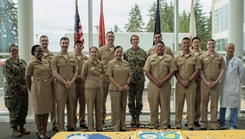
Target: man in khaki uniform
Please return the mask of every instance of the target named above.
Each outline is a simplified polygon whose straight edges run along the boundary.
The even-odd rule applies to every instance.
[[[154,36],[154,40],[155,44],[160,41],[162,41],[162,34],[160,33],[156,33]],[[172,56],[174,59],[174,55],[170,47],[169,47],[165,45],[165,48],[164,53],[168,54]],[[149,56],[155,54],[155,47],[157,45],[152,46],[147,52],[147,56]]]
[[[170,80],[176,70],[176,66],[175,65],[172,57],[164,52],[164,43],[160,40],[156,45],[156,50],[155,48],[156,53],[148,57],[144,67],[145,73],[147,77],[148,77],[150,81],[148,85],[148,99],[150,107],[150,115],[151,123],[149,127],[150,128],[157,128],[158,124],[158,109],[159,105],[161,106],[160,117],[160,125],[162,129],[164,129],[168,128],[169,123],[170,107],[171,85]]]
[[[222,77],[225,71],[226,66],[223,57],[219,54],[215,52],[215,40],[211,39],[209,39],[206,44],[207,49],[208,51],[201,56],[200,59],[202,67],[201,76],[202,78],[201,85],[201,128],[202,130],[206,130],[208,126],[208,122],[207,118],[208,110],[209,96],[211,100],[211,107],[210,105],[211,111],[211,119],[209,123],[210,123],[210,129],[217,129],[218,126],[217,121],[217,115],[218,103],[220,87],[219,81]]]
[[[75,85],[74,83],[77,77],[77,66],[75,58],[71,56],[68,54],[69,40],[67,37],[62,37],[60,40],[61,52],[56,55],[52,58],[51,65],[52,73],[55,78],[56,78],[55,87],[55,94],[57,105],[57,115],[58,131],[64,131],[64,112],[66,106],[67,108],[67,116],[68,118],[67,131],[74,131],[74,111],[75,91]]]
[[[52,58],[54,55],[53,53],[49,51],[48,47],[49,43],[49,39],[46,35],[42,35],[39,40],[39,42],[41,46],[43,49],[43,59],[47,60],[49,63],[50,69],[51,71],[51,62]],[[54,82],[51,83],[52,91],[52,108],[51,117],[52,129],[56,131],[58,130],[57,127],[57,116],[56,112],[57,114],[57,110],[56,106],[57,107],[55,98],[54,87]]]
[[[196,89],[196,84],[195,79],[199,73],[201,67],[200,62],[198,57],[194,55],[195,54],[190,51],[190,39],[186,37],[182,39],[182,53],[180,53],[175,57],[174,61],[177,67],[176,75],[175,75],[178,81],[176,84],[176,114],[175,125],[177,129],[181,129],[182,125],[182,118],[183,110],[185,99],[186,97],[187,105],[187,113],[188,119],[187,117],[188,125],[189,129],[192,130],[194,129],[194,114],[195,110],[194,105],[195,107]]]
[[[81,128],[87,128],[86,124],[85,115],[85,97],[84,93],[85,89],[84,86],[84,82],[81,75],[81,71],[83,63],[87,60],[88,60],[88,57],[86,55],[82,54],[82,51],[84,48],[82,41],[79,40],[75,42],[74,48],[74,52],[75,52],[73,56],[75,57],[78,67],[78,73],[77,78],[75,82],[75,102],[74,113],[75,111],[74,118],[74,123],[76,127],[77,119],[77,104],[79,100],[79,107],[80,105],[79,112],[79,124]]]
[[[104,66],[104,70],[105,72],[107,68],[108,62],[115,58],[114,53],[114,47],[115,49],[114,43],[115,35],[114,37],[114,32],[110,31],[106,34],[107,41],[107,45],[104,46],[99,49],[99,61],[100,59]],[[109,83],[110,83],[108,77],[105,76],[105,73],[101,75],[102,84],[103,94],[103,105],[102,116],[102,120],[103,124],[106,117],[106,100],[108,95],[108,91]]]

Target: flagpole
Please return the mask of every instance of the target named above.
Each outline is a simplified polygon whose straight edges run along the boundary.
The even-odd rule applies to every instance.
[[[88,39],[89,39],[88,43],[89,41],[88,46],[89,46],[88,49],[93,46],[93,21],[92,23],[93,19],[92,8],[92,2],[93,4],[92,0],[88,0]]]

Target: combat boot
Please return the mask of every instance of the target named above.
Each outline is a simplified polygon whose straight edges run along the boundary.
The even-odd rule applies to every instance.
[[[140,125],[140,114],[136,114],[136,122],[135,123],[138,128]]]
[[[30,134],[30,131],[25,128],[24,126],[20,126],[19,131],[20,133],[25,134]]]
[[[14,127],[12,133],[13,136],[16,137],[21,137],[22,135],[19,131],[17,127]]]
[[[131,115],[132,117],[130,124],[132,126],[134,126],[136,123],[136,119],[135,115]]]

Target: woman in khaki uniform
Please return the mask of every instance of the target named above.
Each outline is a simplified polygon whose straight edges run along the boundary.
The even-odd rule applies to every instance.
[[[115,54],[115,58],[109,62],[106,72],[106,77],[107,75],[110,81],[109,89],[111,101],[112,115],[112,122],[114,131],[126,131],[125,118],[126,120],[126,114],[127,92],[129,87],[128,85],[130,82],[131,74],[130,67],[127,61],[126,61],[122,59],[123,53],[123,49],[121,46],[117,46],[114,50]]]
[[[52,111],[52,93],[51,82],[52,78],[51,77],[51,73],[49,67],[49,63],[46,59],[42,59],[43,53],[43,51],[40,45],[34,45],[31,52],[34,56],[32,60],[28,63],[26,70],[25,76],[27,84],[29,89],[32,94],[33,109],[34,109],[35,116],[35,120],[37,131],[37,136],[40,138],[50,138],[46,134],[46,130],[47,126],[49,113]],[[31,80],[33,75],[33,81]]]
[[[103,130],[102,121],[102,111],[103,99],[101,83],[100,76],[103,72],[103,64],[97,59],[98,55],[98,48],[94,47],[91,47],[89,50],[90,56],[89,60],[85,61],[82,67],[82,74],[81,72],[82,77],[85,81],[85,98],[87,106],[88,122],[88,131],[94,131],[94,126],[93,111],[95,108],[96,126],[96,131],[101,131]]]

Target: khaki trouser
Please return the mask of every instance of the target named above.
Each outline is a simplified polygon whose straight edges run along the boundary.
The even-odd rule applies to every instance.
[[[102,87],[103,91],[102,89],[103,97],[103,101],[102,116],[102,120],[105,120],[106,116],[106,102],[109,90],[108,90],[110,82],[108,78],[109,77],[106,77],[103,73],[101,76],[102,83]]]
[[[160,125],[163,129],[167,128],[169,124],[170,106],[171,87],[171,84],[166,82],[162,88],[152,87],[148,87],[148,98],[150,109],[150,113],[151,125],[149,125],[153,128],[156,128],[158,125],[158,109],[160,104]]]
[[[187,113],[188,119],[187,117],[188,127],[190,128],[194,128],[194,115],[195,109],[194,107],[196,95],[196,85],[195,81],[192,81],[188,84],[190,85],[186,88],[182,87],[182,86],[178,81],[176,84],[176,115],[175,124],[176,128],[181,128],[182,126],[182,121],[183,109],[185,100],[186,98],[187,106]]]
[[[75,91],[75,84],[73,84],[71,88],[67,90],[64,85],[58,82],[56,82],[55,87],[55,93],[57,105],[57,119],[58,131],[64,131],[64,115],[65,107],[67,107],[67,116],[68,120],[67,128],[74,128],[74,109]]]
[[[116,91],[114,91],[110,90],[111,105],[112,111],[112,120],[113,130],[115,131],[126,130],[126,126],[125,122],[126,116],[126,112],[127,96],[127,91],[122,92]]]
[[[74,123],[76,126],[77,120],[77,115],[76,117],[77,111],[77,104],[79,101],[79,120],[78,120],[80,125],[82,125],[86,124],[85,115],[85,98],[84,91],[85,93],[84,85],[82,84],[76,83],[75,90],[75,97],[74,112]]]
[[[54,82],[51,83],[52,91],[52,112],[49,114],[51,114],[50,118],[51,118],[52,127],[57,127],[57,106],[56,102],[55,91]]]
[[[194,122],[199,122],[201,114],[200,107],[201,109],[200,105],[201,107],[201,80],[194,80],[196,81],[197,89],[196,87],[196,92],[195,107]]]
[[[207,116],[208,114],[208,110],[209,96],[211,100],[210,110],[211,108],[211,119],[209,123],[210,123],[210,128],[212,129],[216,129],[218,125],[217,122],[217,115],[218,107],[219,91],[220,87],[219,83],[214,87],[213,88],[209,88],[204,82],[203,80],[201,83],[201,128],[207,128],[208,124]]]
[[[85,91],[85,99],[87,104],[87,108],[88,128],[89,131],[94,131],[94,119],[93,112],[95,108],[96,129],[97,130],[103,130],[102,121],[102,103],[103,105],[102,90],[100,88],[94,89],[90,89],[86,88]]]

